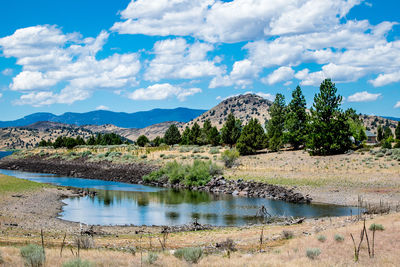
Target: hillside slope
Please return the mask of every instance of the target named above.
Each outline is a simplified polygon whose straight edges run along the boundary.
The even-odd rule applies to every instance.
[[[244,125],[252,118],[257,118],[260,123],[264,125],[265,121],[270,119],[269,109],[272,104],[272,102],[257,95],[253,94],[246,94],[244,95],[235,96],[224,100],[219,104],[208,111],[202,114],[198,117],[184,125],[184,127],[188,126],[190,127],[196,122],[201,126],[206,119],[209,119],[213,125],[215,125],[219,130],[223,125],[226,120],[228,114],[233,113],[235,117],[240,119]]]

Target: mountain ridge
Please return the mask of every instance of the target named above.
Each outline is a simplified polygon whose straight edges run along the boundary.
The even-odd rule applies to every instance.
[[[16,127],[27,126],[42,121],[57,122],[67,124],[80,126],[87,125],[97,125],[112,124],[118,127],[127,128],[144,128],[156,124],[168,121],[176,121],[185,123],[197,117],[208,110],[179,107],[174,109],[162,109],[158,108],[147,111],[140,111],[132,113],[108,111],[104,110],[93,111],[81,113],[67,112],[60,115],[56,115],[51,113],[41,112],[31,114],[19,119],[11,121],[0,121],[0,128],[11,127]]]

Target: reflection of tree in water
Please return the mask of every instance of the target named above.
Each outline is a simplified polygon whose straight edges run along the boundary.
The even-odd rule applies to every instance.
[[[176,212],[166,212],[166,217],[174,221],[178,219],[180,216],[180,214]]]
[[[157,192],[138,192],[122,191],[100,190],[95,190],[97,193],[96,197],[91,197],[93,203],[96,199],[99,204],[102,203],[107,206],[114,204],[114,202],[119,203],[124,200],[131,200],[135,202],[140,206],[147,206],[151,203],[163,204],[172,205],[183,204],[181,203],[191,204],[208,203],[222,198],[221,196],[217,196],[206,192],[200,192],[185,190],[161,190]]]

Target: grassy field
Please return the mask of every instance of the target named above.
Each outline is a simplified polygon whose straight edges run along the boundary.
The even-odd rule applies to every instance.
[[[50,185],[43,184],[30,181],[13,177],[0,174],[0,194],[20,193],[23,192],[29,191],[36,190],[46,187],[50,187]]]

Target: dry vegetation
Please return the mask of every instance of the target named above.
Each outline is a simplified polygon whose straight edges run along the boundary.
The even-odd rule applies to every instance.
[[[291,226],[263,226],[263,236],[264,242],[260,249],[259,239],[262,226],[243,228],[227,228],[208,231],[188,232],[170,234],[167,240],[166,248],[163,252],[157,240],[158,234],[136,234],[132,233],[116,236],[95,236],[96,249],[80,250],[80,257],[85,260],[89,260],[97,266],[139,266],[142,258],[144,263],[150,250],[159,256],[155,263],[160,266],[173,266],[190,265],[172,255],[175,249],[186,247],[198,247],[203,248],[204,254],[197,266],[344,266],[360,265],[383,266],[398,266],[400,259],[398,252],[400,248],[400,218],[398,214],[391,214],[367,219],[367,226],[373,223],[382,224],[386,229],[376,234],[375,243],[375,258],[369,258],[366,242],[362,244],[358,263],[354,262],[353,245],[349,234],[353,234],[358,241],[359,233],[362,228],[362,221],[346,218],[321,219],[315,222],[309,221],[301,225]],[[74,245],[71,235],[67,237],[65,247],[61,258],[60,249],[63,238],[63,234],[52,234],[46,231],[44,238],[46,246],[46,266],[61,266],[62,263],[74,258],[71,248],[75,255],[77,249]],[[6,266],[23,266],[19,251],[19,246],[3,246],[12,237],[3,237],[0,241],[3,244],[0,248]],[[216,244],[224,241],[232,238],[236,251],[227,251],[223,249],[217,249]],[[20,237],[20,244],[28,241],[40,244],[40,236],[38,232],[31,237]],[[306,251],[313,248],[318,250],[322,253],[314,259],[307,258]],[[287,239],[283,236],[283,231],[289,231],[293,233],[293,238]],[[324,242],[319,241],[321,235],[327,237]],[[335,236],[342,236],[344,241],[339,241]],[[368,233],[371,239],[372,232],[368,229]]]

